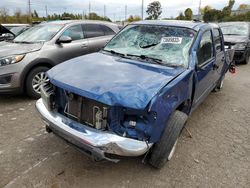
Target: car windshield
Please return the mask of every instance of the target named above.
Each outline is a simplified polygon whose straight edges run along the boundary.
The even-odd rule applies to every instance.
[[[248,25],[243,23],[241,24],[223,24],[219,25],[221,26],[222,33],[225,35],[232,35],[247,36],[248,34]]]
[[[22,43],[23,42],[31,43],[44,42],[51,40],[55,35],[63,26],[64,25],[56,25],[48,24],[46,25],[38,25],[29,29],[22,33],[14,39],[14,43],[15,42],[19,43],[18,42]]]
[[[14,34],[16,35],[14,36],[17,36],[21,33],[26,29],[28,29],[28,27],[23,26],[25,27],[19,26],[21,27],[14,27],[9,30]]]
[[[116,36],[105,46],[104,51],[108,51],[114,54],[121,55],[124,57],[136,57],[142,60],[153,60],[149,62],[157,62],[164,65],[183,66],[188,66],[189,51],[196,33],[196,32],[190,29],[178,27],[161,26],[143,25],[129,25]]]

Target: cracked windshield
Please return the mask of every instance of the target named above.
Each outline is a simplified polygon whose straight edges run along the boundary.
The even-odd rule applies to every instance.
[[[153,58],[160,60],[161,64],[177,66],[187,66],[188,63],[189,51],[190,48],[195,35],[195,31],[188,29],[175,27],[159,26],[137,25],[131,25],[126,27],[123,31],[107,44],[107,46],[103,49],[106,51],[110,51],[121,54],[133,57],[141,57],[141,59]]]

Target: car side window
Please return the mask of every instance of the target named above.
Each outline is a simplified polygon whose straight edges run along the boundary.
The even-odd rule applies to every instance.
[[[105,35],[115,35],[115,32],[110,28],[104,25],[101,25],[102,30],[104,31]]]
[[[223,45],[222,39],[222,35],[220,30],[216,28],[214,29],[213,30],[214,39],[215,45],[216,53],[218,53],[222,51],[223,51],[223,47],[222,43]]]
[[[91,38],[98,37],[106,35],[105,34],[103,30],[99,24],[85,24],[84,23],[83,28],[86,38]]]
[[[83,31],[81,25],[75,25],[73,26],[72,26],[67,29],[63,32],[62,36],[68,36],[72,38],[72,41],[79,40],[83,39],[84,37]]]
[[[211,31],[208,31],[204,32],[198,48],[197,53],[198,65],[202,65],[212,58],[214,56],[213,49],[213,44],[212,35]]]

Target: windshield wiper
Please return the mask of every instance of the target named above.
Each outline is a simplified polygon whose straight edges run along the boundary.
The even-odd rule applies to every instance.
[[[112,54],[118,55],[118,56],[122,57],[126,57],[126,55],[122,53],[117,52],[113,50],[104,50],[103,48],[103,51],[108,52]]]
[[[140,47],[141,48],[146,49],[144,48],[149,48],[157,45],[161,43],[154,43],[149,45],[143,46],[139,45]]]
[[[136,57],[143,60],[150,60],[151,63],[160,64],[160,65],[164,64],[162,60],[157,58],[150,57],[145,55],[139,55],[127,54],[127,56],[134,57]]]
[[[241,34],[223,34],[226,35],[232,35],[237,36]]]
[[[30,44],[36,43],[34,42],[22,41],[12,41],[15,43]]]

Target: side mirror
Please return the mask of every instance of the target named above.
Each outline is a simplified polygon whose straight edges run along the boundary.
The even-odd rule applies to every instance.
[[[72,42],[72,38],[68,36],[61,36],[57,41],[57,43],[61,44],[62,43],[71,43]]]
[[[3,36],[5,40],[12,40],[16,37],[12,34],[8,33],[1,35]]]

